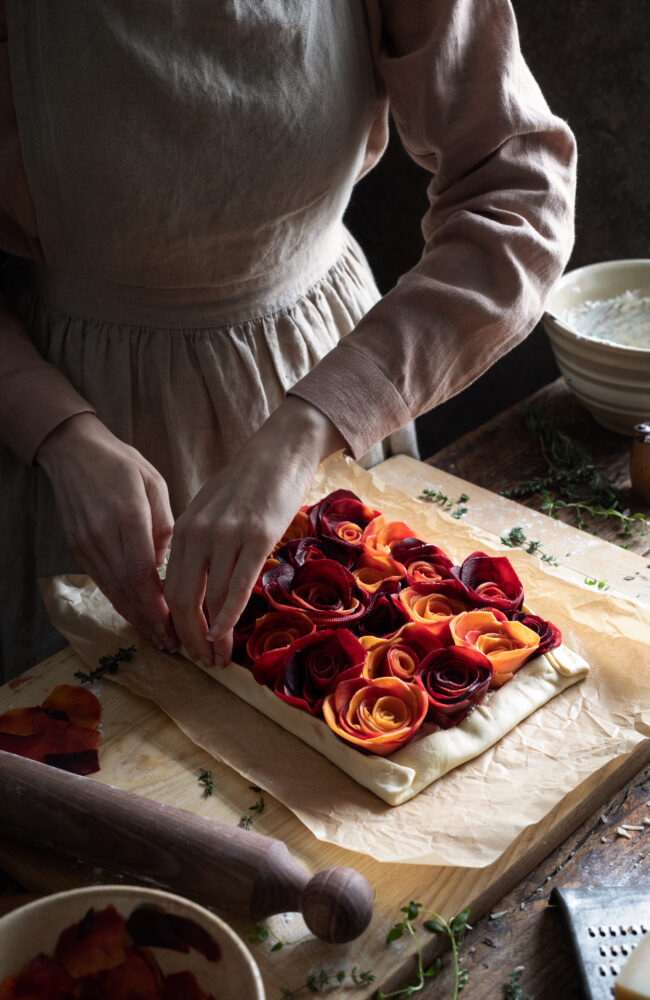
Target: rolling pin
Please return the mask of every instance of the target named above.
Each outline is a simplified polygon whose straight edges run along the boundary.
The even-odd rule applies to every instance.
[[[335,944],[353,940],[369,925],[373,910],[373,893],[365,878],[353,869],[341,866],[322,870],[312,877],[297,864],[283,842],[152,800],[0,750],[0,833],[111,869],[138,880],[159,884],[197,901],[256,922],[276,912],[300,911],[311,932],[321,940]]]

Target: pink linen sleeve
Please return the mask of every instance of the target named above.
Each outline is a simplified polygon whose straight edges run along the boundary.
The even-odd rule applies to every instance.
[[[84,412],[95,413],[93,407],[81,397],[65,376],[43,358],[29,339],[27,332],[7,301],[0,295],[0,437],[27,464],[33,464],[39,446],[52,430],[71,417]]]
[[[387,434],[461,391],[530,332],[543,311],[545,298],[566,264],[572,246],[576,156],[573,135],[565,123],[552,115],[521,54],[515,18],[509,0],[366,0],[376,67],[386,89],[395,122],[405,148],[414,160],[434,174],[428,190],[430,206],[422,225],[426,245],[419,262],[291,392],[316,406],[333,421],[357,458]]]

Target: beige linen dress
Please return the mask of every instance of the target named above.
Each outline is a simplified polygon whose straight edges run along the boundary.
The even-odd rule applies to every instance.
[[[38,609],[34,578],[75,569],[64,545],[48,481],[32,463],[40,442],[63,418],[93,409],[114,433],[140,450],[165,476],[176,515],[291,390],[332,417],[357,458],[418,414],[459,391],[531,329],[571,247],[575,152],[570,130],[551,114],[521,57],[509,0],[186,0],[6,0],[8,53],[0,46],[0,126],[9,138],[0,157],[0,247],[16,255],[5,269],[3,287],[41,353],[62,375],[56,392],[44,390],[40,372],[16,371],[3,384],[0,415],[8,444],[1,457],[3,539],[2,608],[4,670],[22,670],[57,646]],[[364,256],[341,222],[354,182],[382,153],[387,97],[409,153],[435,173],[424,230],[426,243],[421,262],[380,303]],[[416,451],[412,428],[399,434],[394,450]]]
[[[363,7],[348,0],[171,4],[120,2],[8,3],[7,10],[12,82],[23,157],[45,265],[14,266],[6,285],[40,353],[57,367],[112,431],[147,457],[166,478],[174,515],[181,513],[204,482],[235,454],[287,393],[366,313],[379,296],[362,252],[340,222],[354,182],[361,169],[376,103],[374,76]],[[46,476],[5,455],[2,476],[11,535],[5,539],[3,612],[11,614],[15,628],[5,629],[5,656],[26,667],[50,650],[25,622],[24,601],[30,599],[34,578],[76,569],[63,541]]]

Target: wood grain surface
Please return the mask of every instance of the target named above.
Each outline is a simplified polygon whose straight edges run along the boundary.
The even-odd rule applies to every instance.
[[[463,997],[469,1000],[492,1000],[503,996],[510,969],[525,964],[521,984],[537,1000],[576,1000],[578,994],[573,961],[558,913],[547,904],[551,884],[621,884],[647,873],[643,831],[624,839],[613,832],[620,821],[641,823],[646,806],[650,744],[643,744],[632,758],[616,761],[571,795],[542,822],[522,835],[505,857],[483,871],[383,865],[318,842],[278,803],[271,800],[255,825],[259,832],[284,839],[299,863],[312,872],[331,864],[349,864],[363,872],[377,891],[376,916],[368,932],[354,945],[332,949],[311,940],[271,954],[268,942],[252,948],[264,974],[269,1000],[279,999],[281,988],[304,985],[308,973],[321,968],[372,968],[386,990],[406,983],[414,972],[413,950],[405,941],[386,947],[384,936],[408,899],[416,899],[450,917],[469,904],[474,924],[462,951],[471,977]],[[106,682],[101,696],[105,708],[102,770],[98,779],[235,824],[253,799],[245,781],[194,746],[153,706]],[[644,603],[648,602],[647,558],[579,533],[491,493],[485,497],[463,480],[462,489],[471,494],[467,519],[497,533],[530,516],[542,518],[548,552],[556,550],[578,576],[607,568],[608,586]],[[49,852],[6,841],[0,843],[0,863],[24,888],[37,892],[106,880],[108,874],[78,862],[70,868]],[[462,452],[469,456],[471,441],[442,461],[447,468],[430,469],[416,462],[418,476],[407,488],[414,493],[448,475],[450,467],[462,472]],[[51,687],[60,679],[71,680],[75,654],[65,652],[30,675]],[[220,789],[220,801],[201,799],[196,776],[211,767]],[[425,1000],[451,997],[450,975],[445,970],[419,994]],[[378,471],[404,489],[404,470],[411,460],[392,459]],[[349,996],[359,1000],[372,994],[372,987],[331,991],[330,996]],[[295,933],[292,921],[278,922],[271,929],[285,938]],[[440,948],[436,940],[426,934],[426,960],[430,962]],[[2,690],[0,708],[6,704],[10,693]],[[249,928],[234,919],[233,923],[242,934]],[[564,546],[567,537],[577,544]],[[605,809],[607,824],[599,818]],[[455,488],[456,479],[444,480]]]
[[[518,403],[428,458],[427,462],[442,471],[459,477],[495,493],[546,472],[547,467],[538,444],[526,431],[525,414],[527,408],[547,414],[588,449],[613,483],[623,491],[631,513],[642,513],[650,520],[650,506],[632,492],[629,473],[629,456],[632,440],[601,427],[571,393],[561,378],[540,390],[523,403]],[[596,526],[600,537],[617,544],[627,544],[614,523],[600,521]],[[650,555],[650,536],[634,534],[629,541],[629,551],[645,557]],[[541,502],[538,495],[517,501],[520,505],[537,510]],[[562,517],[572,523],[569,513]]]

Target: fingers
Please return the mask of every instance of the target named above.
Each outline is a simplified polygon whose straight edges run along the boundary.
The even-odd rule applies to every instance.
[[[144,478],[144,485],[151,512],[151,526],[156,565],[161,566],[167,553],[172,536],[174,521],[169,501],[169,496],[166,484],[163,480]]]
[[[215,560],[210,569],[206,593],[206,601],[210,623],[208,638],[213,640],[222,637],[231,631],[244,610],[260,572],[268,555],[269,547],[267,541],[255,540],[243,545],[239,553],[229,577]]]
[[[68,535],[66,540],[69,549],[82,570],[92,579],[118,612],[128,621],[147,634],[151,634],[151,629],[149,623],[133,603],[117,580],[111,567],[101,552],[87,537],[83,539],[76,535]]]
[[[213,666],[213,651],[206,639],[208,628],[202,609],[207,579],[207,566],[200,546],[186,538],[181,519],[177,524],[168,566],[165,587],[165,598],[171,612],[175,631],[181,643],[185,645],[193,659],[199,659],[208,669]]]
[[[81,567],[95,582],[120,614],[150,637],[155,646],[173,651],[178,645],[169,611],[163,595],[163,587],[157,571],[152,528],[152,520],[145,491],[142,486],[131,505],[112,512],[110,517],[81,518],[67,517],[74,522],[74,527],[65,534],[68,547]]]
[[[128,598],[149,624],[165,649],[171,651],[177,647],[170,614],[163,592],[163,586],[156,568],[156,558],[151,523],[145,518],[143,510],[139,510],[134,516],[124,521],[120,527],[120,538],[122,559],[117,578]]]

